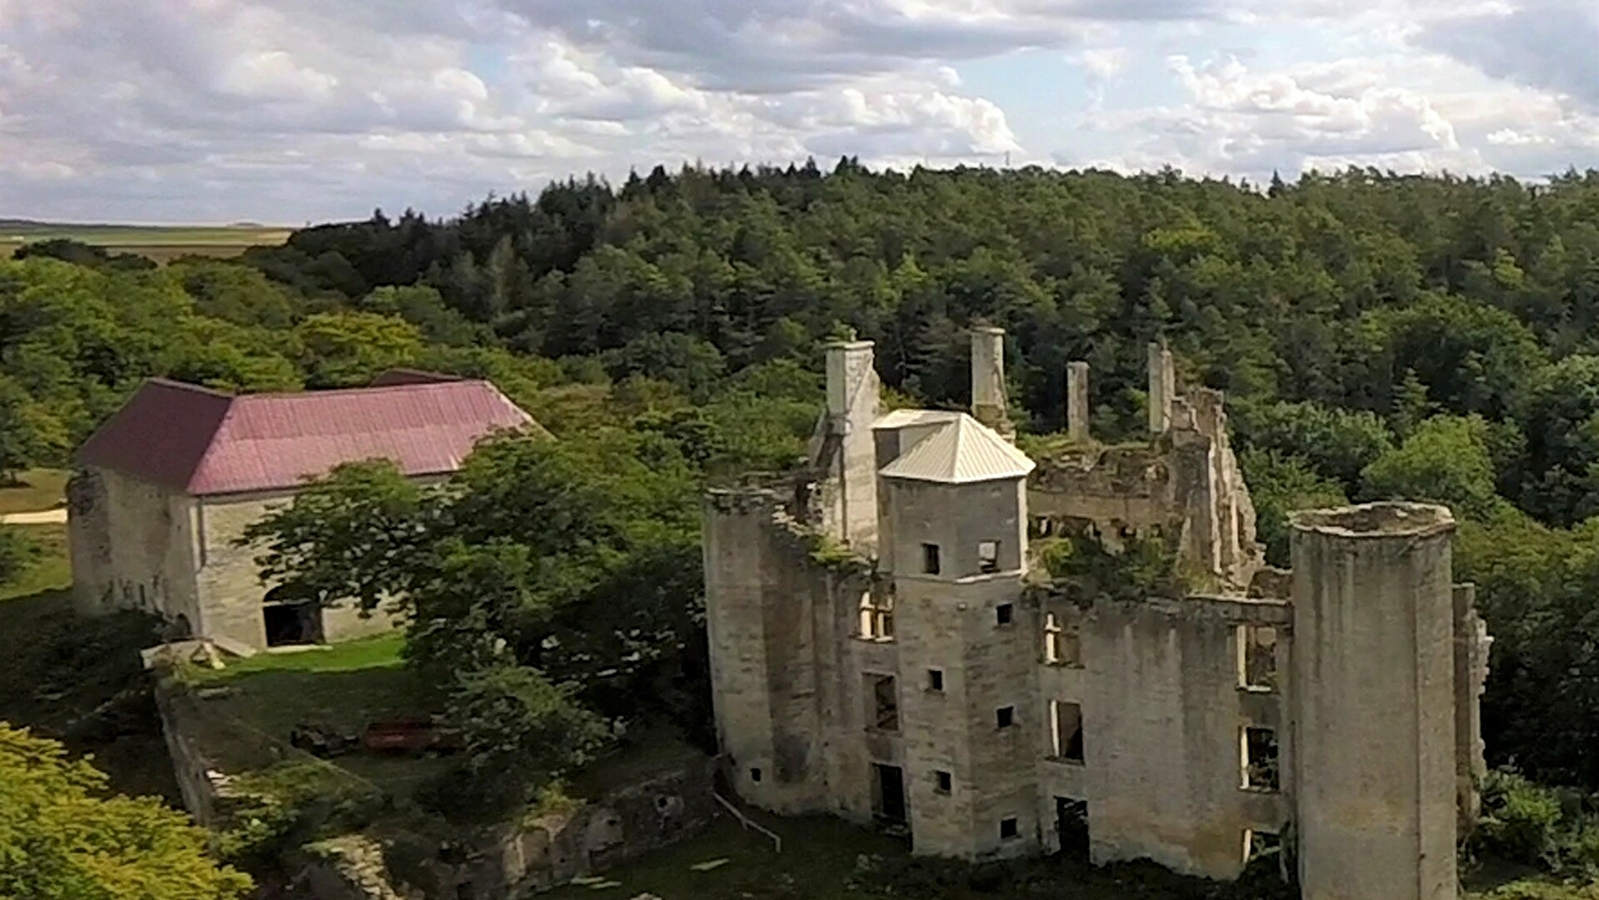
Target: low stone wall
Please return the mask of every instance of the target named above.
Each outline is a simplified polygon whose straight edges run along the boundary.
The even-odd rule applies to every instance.
[[[164,738],[185,807],[200,825],[210,828],[216,821],[217,788],[209,775],[210,765],[197,746],[191,730],[185,727],[185,714],[181,703],[170,686],[158,682],[154,689],[154,695],[161,719]]]
[[[612,787],[597,801],[577,801],[562,811],[500,826],[475,845],[445,853],[423,841],[350,834],[317,843],[284,863],[293,879],[319,900],[416,900],[437,897],[466,900],[516,900],[603,872],[616,864],[697,834],[721,813],[714,799],[714,759],[688,753],[682,763]],[[228,766],[206,752],[207,742],[228,738],[181,687],[162,680],[154,690],[166,741],[185,806],[202,826],[218,828],[229,813],[230,797]],[[254,746],[249,762],[267,766],[277,754],[272,749]]]
[[[578,878],[599,874],[619,863],[690,837],[705,828],[720,812],[713,796],[714,759],[707,757],[673,771],[616,789],[600,801],[586,802],[574,809],[541,817],[507,829],[464,866],[434,867],[441,877],[437,896],[469,897],[475,900],[510,900],[562,886]],[[432,884],[423,888],[432,897]]]

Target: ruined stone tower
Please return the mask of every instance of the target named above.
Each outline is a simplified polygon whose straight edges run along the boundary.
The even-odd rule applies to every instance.
[[[1294,739],[1293,758],[1300,883],[1304,900],[1453,900],[1456,894],[1456,851],[1455,616],[1451,567],[1452,516],[1444,507],[1405,503],[1382,503],[1350,508],[1298,513],[1293,520]]]
[[[1147,858],[1182,873],[1227,880],[1278,848],[1294,851],[1306,900],[1454,900],[1456,824],[1472,822],[1483,765],[1477,709],[1489,645],[1470,586],[1451,584],[1449,513],[1437,507],[1394,503],[1307,513],[1295,519],[1294,572],[1265,569],[1251,502],[1228,437],[1223,394],[1198,387],[1179,393],[1170,350],[1150,344],[1148,433],[1110,444],[1090,434],[1087,364],[1069,365],[1067,439],[1041,442],[1036,462],[1008,440],[1001,331],[973,330],[973,412],[905,408],[880,415],[871,343],[850,341],[827,347],[828,400],[806,469],[767,485],[710,491],[705,506],[705,566],[713,693],[724,771],[741,799],[782,814],[823,813],[910,831],[913,852],[975,861],[1061,851],[1086,854],[1095,864]],[[1154,597],[1029,567],[1030,539],[1093,541],[1112,555],[1153,546],[1173,562],[1173,583]]]

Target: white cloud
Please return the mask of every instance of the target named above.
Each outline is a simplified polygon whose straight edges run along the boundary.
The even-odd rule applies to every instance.
[[[866,164],[1028,161],[1069,146],[1061,161],[1251,175],[1345,164],[1536,174],[1599,162],[1599,76],[1594,8],[1581,0],[776,0],[315,0],[0,0],[0,215],[142,220],[303,219],[366,214],[371,207],[416,205],[442,215],[491,190],[535,189],[545,180],[591,169],[619,178],[629,168],[699,159],[713,164],[859,156]]]
[[[1084,50],[1074,56],[1074,60],[1093,77],[1100,80],[1107,80],[1116,76],[1127,66],[1130,54],[1125,47],[1097,47]]]

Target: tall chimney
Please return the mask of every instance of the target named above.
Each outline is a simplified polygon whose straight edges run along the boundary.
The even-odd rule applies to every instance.
[[[1067,375],[1067,400],[1068,436],[1073,441],[1086,441],[1089,437],[1090,406],[1089,395],[1089,363],[1082,361],[1073,361],[1068,364]]]
[[[996,327],[977,326],[972,329],[972,393],[973,415],[978,421],[1010,438],[1014,432],[1008,417],[1004,368],[1004,330]]]
[[[819,462],[824,465],[822,496],[826,531],[838,539],[860,550],[875,545],[878,513],[876,495],[876,450],[873,426],[880,412],[881,395],[880,382],[874,368],[874,343],[851,340],[826,344],[826,443],[832,445]]]
[[[1175,373],[1171,353],[1163,341],[1151,341],[1148,346],[1148,371],[1149,387],[1148,396],[1149,430],[1154,435],[1162,435],[1168,432],[1171,426],[1173,401],[1175,394]]]

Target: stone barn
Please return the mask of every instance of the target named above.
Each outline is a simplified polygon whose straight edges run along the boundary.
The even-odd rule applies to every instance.
[[[77,451],[68,488],[69,538],[76,604],[90,615],[128,607],[158,614],[172,624],[171,637],[207,638],[229,652],[248,653],[271,647],[338,642],[393,628],[391,616],[299,602],[260,582],[253,549],[234,546],[246,527],[291,498],[305,481],[344,463],[381,458],[391,460],[408,476],[423,482],[455,473],[480,439],[502,429],[548,434],[490,382],[396,370],[366,388],[237,396],[166,379],[151,379]]]

